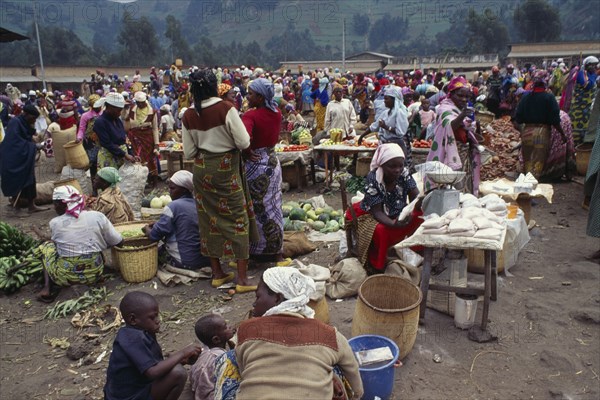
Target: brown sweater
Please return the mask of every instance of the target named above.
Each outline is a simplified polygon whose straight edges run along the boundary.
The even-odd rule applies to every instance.
[[[355,393],[355,398],[361,398],[363,391],[362,383],[355,358],[346,338],[334,328],[317,320],[305,318],[297,314],[283,314],[251,319],[243,322],[237,332],[238,344],[235,350],[242,380],[237,395],[236,400],[254,399],[284,399],[288,400],[331,399],[333,395],[333,366],[338,365],[344,373]]]

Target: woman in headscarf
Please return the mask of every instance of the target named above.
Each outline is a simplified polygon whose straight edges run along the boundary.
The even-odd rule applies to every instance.
[[[195,159],[194,170],[194,184],[199,226],[203,236],[200,242],[201,253],[209,257],[213,275],[212,286],[217,287],[234,279],[234,273],[224,274],[219,259],[226,258],[237,260],[238,277],[236,288],[236,292],[246,292],[255,290],[256,286],[250,286],[247,276],[247,268],[250,240],[255,241],[258,235],[251,200],[247,196],[245,172],[241,157],[241,150],[247,149],[250,144],[250,137],[234,106],[218,97],[216,76],[209,68],[192,73],[190,77],[192,83],[191,90],[194,100],[194,106],[186,111],[182,120],[182,134],[185,158]]]
[[[73,91],[66,91],[62,98],[57,105],[59,120],[58,122],[60,126],[61,130],[67,130],[74,126],[78,125],[79,119],[79,114],[77,111],[77,104],[73,97]]]
[[[288,398],[293,399],[359,399],[363,393],[363,387],[356,360],[346,338],[334,328],[313,318],[314,312],[307,304],[316,291],[314,280],[291,267],[269,268],[264,273],[258,287],[251,319],[242,322],[237,331],[237,347],[221,356],[217,361],[216,370],[215,399],[221,400],[228,399]]]
[[[427,157],[427,161],[438,161],[450,167],[455,171],[466,171],[466,177],[460,183],[463,190],[477,196],[478,192],[480,175],[480,154],[476,147],[478,143],[474,132],[479,129],[479,125],[474,123],[468,116],[474,112],[466,106],[470,90],[470,86],[464,77],[459,76],[453,79],[447,86],[448,96],[441,101],[436,110],[436,118],[434,128],[434,136],[432,145]],[[425,178],[425,193],[436,187],[435,183]]]
[[[415,203],[415,208],[406,220],[399,220],[400,213],[408,205],[408,200],[412,201],[420,194],[415,182],[404,163],[404,153],[398,144],[394,143],[380,144],[375,152],[370,166],[371,170],[366,178],[365,187],[365,197],[359,202],[354,204],[346,211],[346,218],[349,225],[355,218],[358,225],[358,257],[368,273],[383,273],[386,266],[388,248],[414,233],[423,221],[418,217],[422,215],[420,202]]]
[[[221,83],[218,87],[218,95],[222,100],[227,101],[234,105],[237,109],[237,104],[236,93],[233,89],[231,85],[225,83]]]
[[[180,170],[173,174],[168,183],[169,192],[172,202],[166,206],[159,220],[144,227],[143,231],[148,238],[155,241],[163,240],[159,255],[161,261],[179,268],[190,269],[196,269],[210,265],[210,260],[199,252],[201,237],[198,221],[198,214],[193,194],[194,194],[193,174],[185,170]]]
[[[171,105],[165,104],[160,107],[160,125],[161,141],[170,141],[174,140],[177,141],[179,137],[176,131],[175,126],[176,122],[171,112]]]
[[[101,194],[97,197],[92,197],[88,199],[87,204],[88,209],[94,210],[102,213],[114,224],[128,222],[134,220],[133,210],[121,191],[116,184],[122,180],[117,169],[113,167],[104,167],[98,171],[93,181],[94,192]]]
[[[156,155],[158,154],[160,136],[159,138],[158,119],[156,113],[150,105],[144,92],[139,91],[134,94],[135,103],[131,108],[128,116],[125,121],[128,131],[127,135],[131,143],[134,154],[139,157],[147,166],[149,170],[149,182],[155,186],[158,181],[158,172]]]
[[[402,93],[402,89],[396,86],[388,86],[384,88],[384,104],[387,108],[387,112],[382,112],[378,120],[375,120],[359,138],[358,143],[362,143],[362,139],[368,134],[372,132],[378,132],[379,143],[395,143],[400,146],[405,156],[405,163],[408,169],[412,169],[412,155],[410,143],[407,133],[409,125],[407,108],[404,103],[404,99]]]
[[[305,114],[313,110],[314,102],[311,96],[312,90],[312,82],[309,75],[304,75],[300,86],[301,92],[300,101],[301,99],[301,107],[300,109],[302,114]]]
[[[573,92],[573,99],[569,113],[573,126],[573,134],[575,145],[583,143],[584,137],[587,132],[591,106],[593,100],[597,89],[596,82],[597,77],[596,70],[599,60],[595,56],[590,56],[583,60],[582,68],[577,75]]]
[[[523,173],[531,172],[538,180],[545,180],[545,178],[560,178],[564,172],[565,153],[562,149],[567,150],[569,138],[563,128],[559,106],[554,96],[546,90],[546,72],[542,70],[536,73],[533,79],[534,83],[532,92],[524,96],[518,104],[514,122],[521,133],[521,157],[523,161]],[[558,131],[562,146],[556,143],[555,153],[560,153],[561,159],[552,154],[551,130],[553,126]],[[561,168],[557,171],[553,169],[553,163],[558,163]]]
[[[34,105],[26,105],[23,109],[23,113],[11,119],[6,128],[4,140],[0,144],[0,168],[1,188],[4,195],[11,198],[10,203],[16,207],[19,199],[27,200],[29,212],[42,211],[46,209],[35,206],[36,191],[35,160],[37,149],[43,145],[38,145],[32,140],[35,133],[34,123],[40,114]]]
[[[325,77],[319,78],[315,78],[313,85],[313,89],[310,96],[314,101],[314,111],[315,115],[316,127],[317,132],[323,131],[325,123],[325,119],[326,109],[329,99],[328,90],[329,80]]]
[[[99,141],[97,136],[93,129],[94,127],[95,120],[100,116],[102,107],[104,104],[104,99],[96,94],[91,94],[88,99],[89,110],[82,114],[76,138],[77,142],[82,142],[88,156],[90,168],[90,174],[93,183],[97,170],[97,160],[100,147]]]
[[[243,114],[242,120],[250,137],[250,146],[244,153],[246,173],[248,180],[249,193],[254,207],[260,240],[250,242],[250,255],[255,256],[274,256],[279,263],[283,262],[282,252],[283,248],[283,217],[281,209],[282,201],[281,187],[282,179],[282,173],[279,161],[274,151],[274,146],[278,143],[282,117],[278,107],[273,98],[273,84],[264,78],[258,78],[250,83],[247,97],[249,105],[252,109]]]
[[[96,211],[88,211],[84,209],[84,198],[74,187],[66,185],[55,188],[52,196],[55,210],[58,215],[50,221],[51,241],[46,242],[37,249],[42,260],[45,280],[44,287],[38,294],[38,300],[46,302],[52,302],[58,293],[53,286],[67,286],[75,284],[89,285],[95,283],[102,274],[104,265],[101,251],[121,243],[123,239],[105,215]]]

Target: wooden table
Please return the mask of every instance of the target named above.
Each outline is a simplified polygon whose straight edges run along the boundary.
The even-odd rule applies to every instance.
[[[175,161],[179,161],[180,170],[184,170],[184,155],[183,150],[179,150],[159,149],[162,158],[163,156],[167,161],[167,167],[168,177],[171,177],[175,172]]]
[[[320,152],[324,153],[325,163],[325,172],[326,178],[325,182],[327,187],[331,187],[331,185],[333,178],[333,174],[334,170],[329,171],[329,154],[332,154],[334,157],[339,156],[355,155],[362,152],[375,153],[376,148],[361,146],[330,145],[325,146],[323,145],[319,145],[314,147],[314,151]]]
[[[422,233],[423,229],[421,226],[414,234],[395,246],[402,248],[410,247],[420,245],[424,246],[424,258],[420,286],[423,296],[423,300],[420,306],[420,318],[423,322],[425,316],[428,290],[435,290],[460,294],[483,295],[484,299],[483,310],[481,322],[481,329],[486,330],[489,311],[490,300],[497,300],[497,277],[496,252],[502,250],[506,235],[506,227],[499,241],[495,241],[479,239],[463,240],[466,238],[454,237],[447,235],[427,235]],[[484,288],[468,287],[461,287],[438,284],[430,284],[433,252],[436,247],[442,247],[446,249],[454,250],[477,249],[484,250]]]

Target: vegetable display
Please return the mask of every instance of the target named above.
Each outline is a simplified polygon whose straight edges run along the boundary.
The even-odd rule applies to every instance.
[[[521,142],[519,132],[515,129],[510,120],[501,118],[493,121],[483,129],[485,136],[490,135],[490,144],[486,147],[496,154],[491,160],[491,162],[482,166],[480,174],[482,182],[504,177],[507,172],[516,171],[519,163],[519,154],[518,147]]]
[[[0,221],[0,257],[8,257],[13,256],[20,258],[25,252],[38,245],[38,242],[28,235],[7,223]]]
[[[308,202],[303,203],[291,202],[287,202],[282,206],[282,210],[284,217],[284,231],[301,231],[309,228],[323,233],[336,232],[344,227],[344,218],[341,210],[335,210],[330,207],[325,207],[313,208],[312,204]]]

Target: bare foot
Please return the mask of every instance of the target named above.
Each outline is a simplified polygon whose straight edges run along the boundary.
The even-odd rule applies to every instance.
[[[38,301],[46,303],[52,303],[56,298],[59,292],[59,290],[55,290],[53,291],[47,288],[43,288],[37,295],[36,298]]]

